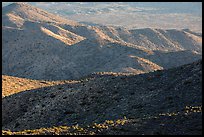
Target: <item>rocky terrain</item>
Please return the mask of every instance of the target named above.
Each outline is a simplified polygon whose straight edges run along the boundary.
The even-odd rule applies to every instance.
[[[128,75],[116,73],[105,73],[95,74],[85,77],[77,82],[73,83],[67,83],[60,85],[38,88],[4,97],[2,100],[2,122],[3,134],[90,134],[137,134],[142,135],[156,134],[183,135],[187,134],[196,135],[202,135],[202,59],[196,62],[167,70],[159,70],[154,72],[136,75],[134,74]]]
[[[4,7],[2,13],[2,46],[2,74],[5,75],[38,80],[60,80],[77,79],[96,72],[112,72],[133,73],[138,74],[150,72],[157,70],[166,69],[190,63],[202,58],[202,35],[188,30],[167,30],[147,28],[141,29],[129,30],[125,28],[105,26],[92,26],[81,24],[47,12],[43,10],[27,4],[19,2],[21,3],[14,3]]]
[[[76,22],[22,2],[18,2],[3,7],[2,14],[2,135],[136,135],[202,135],[202,129],[202,33],[194,32],[188,29],[179,30],[173,29],[166,30],[158,28],[128,29],[127,28],[112,26],[105,26],[97,24],[91,25]]]

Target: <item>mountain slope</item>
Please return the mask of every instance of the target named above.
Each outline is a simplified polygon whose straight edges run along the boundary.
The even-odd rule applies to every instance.
[[[17,3],[13,3],[7,6],[3,7],[2,15],[3,23],[2,21],[3,26],[10,26],[11,22],[13,24],[12,27],[22,27],[23,23],[26,21],[43,22],[58,24],[64,24],[75,25],[79,25],[78,23],[71,20],[66,19],[61,17],[60,16],[49,13],[41,9],[27,4],[22,2],[15,2]],[[21,23],[17,22],[20,21]],[[13,25],[15,24],[16,26]]]
[[[45,88],[36,89],[16,94],[3,98],[2,103],[2,120],[3,130],[19,131],[27,129],[36,129],[45,127],[68,126],[79,124],[80,128],[93,123],[102,123],[106,120],[115,120],[120,119],[126,116],[129,121],[126,125],[116,128],[117,130],[110,128],[107,133],[105,129],[103,132],[95,132],[98,134],[163,134],[201,134],[202,130],[201,112],[200,107],[202,108],[202,91],[201,87],[202,81],[202,61],[198,61],[193,63],[176,68],[158,71],[146,74],[136,75],[93,75],[78,81],[78,83],[72,83]],[[198,105],[198,113],[192,114],[190,110],[197,112],[197,107]],[[184,122],[186,126],[182,126]]]
[[[135,72],[136,74],[174,67],[192,62],[202,58],[201,53],[202,49],[201,45],[202,41],[201,40],[202,36],[189,32],[184,33],[185,30],[181,31],[175,30],[163,30],[149,29],[129,30],[121,28],[102,26],[90,26],[71,21],[45,11],[30,5],[19,2],[3,7],[2,19],[3,24],[2,29],[2,74],[11,76],[41,80],[59,80],[76,79],[97,72],[123,72],[130,73]]]

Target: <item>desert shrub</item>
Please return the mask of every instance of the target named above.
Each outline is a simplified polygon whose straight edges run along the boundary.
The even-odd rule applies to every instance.
[[[66,95],[64,98],[63,96],[63,99],[67,99]]]
[[[185,80],[187,81],[183,81],[185,82],[182,84],[187,85],[193,82],[190,80]]]
[[[50,97],[50,98],[54,98],[56,95],[55,94],[51,94]]]
[[[57,89],[61,90],[64,88],[60,87]]]

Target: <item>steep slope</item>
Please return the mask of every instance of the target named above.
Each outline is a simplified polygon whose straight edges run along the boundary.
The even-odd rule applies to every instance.
[[[19,2],[3,7],[2,20],[3,18],[2,35],[2,74],[12,76],[41,80],[59,80],[76,79],[90,74],[96,72],[119,72],[136,73],[136,74],[158,70],[177,66],[192,62],[202,58],[201,52],[202,50],[201,43],[201,36],[189,32],[183,33],[183,31],[167,31],[151,29],[131,30],[120,28],[101,26],[90,26],[77,23],[50,13],[30,5]],[[178,40],[174,36],[174,35],[180,36]]]
[[[49,13],[41,9],[32,6],[22,2],[16,2],[18,3],[13,3],[3,8],[2,19],[2,25],[3,25],[5,29],[15,28],[22,29],[27,29],[31,32],[28,33],[35,33],[37,34],[41,32],[34,32],[40,28],[34,28],[37,26],[43,26],[42,31],[48,35],[62,41],[67,44],[70,45],[74,44],[84,39],[84,38],[73,33],[63,29],[58,26],[59,24],[63,24],[75,26],[80,25],[79,23],[60,17],[60,16]],[[47,26],[49,29],[43,27]]]
[[[202,90],[201,86],[202,82],[202,61],[196,61],[198,62],[171,69],[158,71],[146,74],[134,75],[111,75],[107,74],[101,75],[92,75],[77,82],[45,88],[41,88],[19,93],[3,98],[2,103],[2,122],[3,130],[19,131],[27,129],[35,129],[47,127],[79,125],[74,129],[79,129],[79,127],[85,127],[94,123],[102,123],[106,120],[117,120],[126,117],[127,123],[122,126],[106,129],[101,129],[96,125],[96,129],[87,128],[98,134],[178,134],[202,134],[202,115],[201,111],[202,105]],[[52,134],[53,130],[49,133],[49,130],[42,132],[45,129],[41,129],[36,133],[47,134]],[[28,134],[34,132],[30,130]],[[67,132],[63,132],[60,134],[64,134]],[[55,127],[55,131],[58,132],[58,131]],[[65,127],[60,130],[66,129]],[[25,134],[28,130],[24,132]]]
[[[6,75],[10,75],[20,77],[25,77],[33,79],[47,79],[51,80],[70,79],[78,78],[94,72],[101,71],[109,71],[122,70],[126,66],[132,67],[140,65],[135,60],[137,59],[132,59],[125,63],[125,59],[129,59],[128,54],[131,53],[137,55],[149,54],[139,49],[133,49],[124,45],[121,45],[117,43],[106,42],[107,44],[101,47],[98,41],[87,40],[83,40],[82,42],[69,46],[64,42],[53,37],[48,37],[48,35],[41,31],[41,24],[33,24],[30,22],[26,25],[31,28],[21,30],[15,29],[3,29],[3,42],[6,44],[3,44],[2,51],[3,55],[2,56],[2,73]],[[143,70],[142,66],[139,68],[135,68]],[[154,71],[155,67],[150,70]],[[33,34],[29,32],[33,30]],[[9,38],[8,35],[13,37]]]

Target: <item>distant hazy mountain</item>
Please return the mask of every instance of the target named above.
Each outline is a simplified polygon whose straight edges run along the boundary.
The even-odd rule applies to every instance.
[[[48,80],[76,79],[96,72],[124,72],[137,74],[174,67],[195,61],[202,57],[202,35],[188,30],[172,30],[154,29],[150,28],[129,30],[124,28],[105,26],[91,26],[79,23],[50,13],[25,3],[13,3],[13,4],[3,7],[2,16],[2,37],[3,41],[2,52],[2,74],[33,79]]]
[[[106,25],[116,25],[125,27],[130,29],[137,28],[148,28],[146,27],[165,29],[184,29],[188,28],[194,31],[198,32],[202,32],[201,28],[202,28],[202,2],[26,2],[30,4],[48,11],[52,13],[59,14],[66,18],[69,18],[76,21],[83,22],[89,22]],[[3,2],[3,5],[7,5],[9,3]]]

